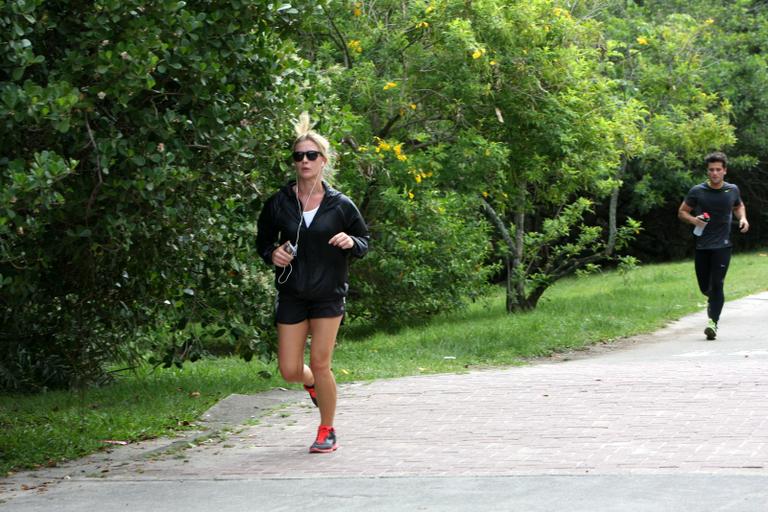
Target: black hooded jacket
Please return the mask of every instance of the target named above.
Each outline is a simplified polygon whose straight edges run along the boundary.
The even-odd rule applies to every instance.
[[[323,182],[325,193],[318,210],[309,227],[304,223],[301,208],[293,189],[295,181],[286,185],[268,199],[258,218],[257,249],[263,260],[269,265],[273,265],[271,255],[276,248],[288,241],[295,245],[298,237],[297,253],[291,263],[292,269],[275,267],[275,280],[278,291],[309,300],[332,300],[346,297],[348,286],[348,269],[350,256],[362,257],[368,252],[369,234],[366,224],[354,203],[346,196]],[[354,246],[350,249],[343,249],[328,244],[330,239],[339,232],[344,232],[354,240]],[[285,282],[281,284],[278,280],[281,273]],[[290,276],[285,279],[290,269]]]

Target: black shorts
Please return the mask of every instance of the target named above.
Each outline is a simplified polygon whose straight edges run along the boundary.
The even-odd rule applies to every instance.
[[[276,300],[275,313],[275,323],[286,324],[296,324],[308,319],[315,318],[331,318],[345,315],[345,299],[343,298],[321,301],[306,300],[291,295],[279,294]]]

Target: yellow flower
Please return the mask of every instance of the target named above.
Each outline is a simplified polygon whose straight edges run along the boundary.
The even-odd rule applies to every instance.
[[[415,196],[414,195],[412,191],[409,191],[408,194],[408,198],[411,200],[413,200]]]
[[[416,28],[427,28],[429,27],[429,23],[425,21],[422,21],[416,24]]]
[[[357,17],[362,15],[362,9],[361,11],[362,3],[358,2],[354,4],[353,13],[353,15]]]
[[[647,45],[649,41],[648,40],[647,38],[642,36],[638,36],[637,39],[636,38],[638,44],[643,45]]]
[[[415,180],[417,183],[421,183],[422,179],[421,174],[417,174],[416,176],[415,174]]]
[[[383,90],[388,90],[397,87],[397,83],[393,82],[388,82],[384,85]]]
[[[432,4],[431,4],[425,9],[425,13],[427,14],[431,13],[434,9],[434,5]]]
[[[398,160],[403,161],[407,160],[407,156],[402,153],[402,144],[396,144],[393,149]]]
[[[359,152],[366,152],[368,149],[368,147],[364,145],[360,145],[358,149]]]
[[[482,194],[484,198],[487,198],[489,196],[488,192],[484,191],[483,190]]]
[[[491,60],[490,63],[490,65],[494,66],[498,64],[496,60]]]
[[[706,21],[705,19],[705,24],[710,25],[714,23],[714,19],[710,18],[709,17]]]
[[[350,40],[347,44],[348,48],[353,51],[357,53],[361,53],[362,49],[361,44],[359,40]]]
[[[486,50],[481,48],[479,48],[474,51],[472,55],[473,59],[478,59],[482,57],[486,52]]]
[[[415,103],[411,103],[409,106],[412,110],[416,110],[417,109],[417,105]]]

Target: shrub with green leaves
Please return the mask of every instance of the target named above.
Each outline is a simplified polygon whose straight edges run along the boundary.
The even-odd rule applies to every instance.
[[[427,188],[415,195],[390,187],[381,191],[369,206],[369,213],[375,221],[370,226],[376,249],[355,265],[352,275],[352,289],[361,293],[351,301],[350,313],[371,318],[392,325],[421,320],[436,313],[459,308],[469,299],[479,297],[485,290],[493,267],[486,264],[485,259],[490,251],[488,239],[488,226],[476,216],[477,205],[457,194],[444,195]]]
[[[209,2],[105,0],[83,3],[35,0],[12,0],[0,4],[0,389],[32,389],[84,383],[102,378],[104,362],[143,352],[133,333],[150,331],[157,324],[181,346],[189,341],[189,319],[230,339],[243,354],[271,351],[261,326],[268,325],[271,280],[253,253],[255,219],[265,193],[282,181],[280,158],[290,134],[286,115],[300,109],[308,68],[285,37],[296,11],[284,4],[222,0]]]

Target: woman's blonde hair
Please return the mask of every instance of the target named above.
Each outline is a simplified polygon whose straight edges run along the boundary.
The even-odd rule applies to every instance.
[[[298,119],[294,123],[294,129],[296,136],[291,149],[295,149],[296,145],[302,141],[309,140],[315,143],[324,157],[326,158],[327,163],[323,171],[323,176],[329,179],[333,171],[333,162],[335,158],[335,154],[327,139],[313,130],[308,112],[305,111],[300,114]]]

